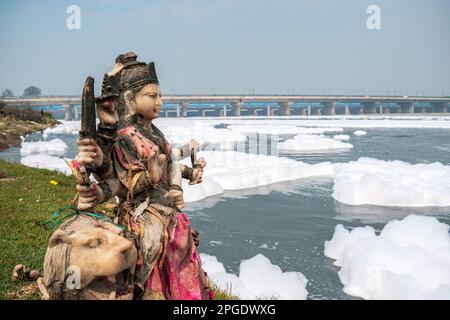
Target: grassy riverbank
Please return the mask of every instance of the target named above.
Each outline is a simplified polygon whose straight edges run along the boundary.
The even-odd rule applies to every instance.
[[[20,298],[29,299],[38,297],[34,290],[26,290],[31,282],[12,283],[11,278],[12,270],[16,264],[24,264],[34,269],[42,270],[43,259],[50,233],[42,227],[41,223],[59,208],[69,203],[74,196],[75,184],[73,177],[68,177],[53,171],[30,168],[25,166],[0,160],[0,232],[1,236],[0,249],[0,299]],[[20,292],[21,288],[27,291],[18,296],[14,296],[14,292]],[[53,179],[59,183],[54,185],[49,182]]]
[[[41,224],[59,208],[70,203],[75,194],[75,182],[73,176],[66,176],[54,171],[31,168],[15,163],[0,160],[0,279],[0,299],[40,299],[37,288],[34,282],[22,281],[16,283],[11,280],[12,271],[15,265],[24,264],[33,269],[37,269],[42,271],[42,267],[48,240],[51,232],[44,229]],[[222,300],[234,299],[225,292],[216,289],[216,298]],[[57,185],[50,183],[51,180],[57,181]]]

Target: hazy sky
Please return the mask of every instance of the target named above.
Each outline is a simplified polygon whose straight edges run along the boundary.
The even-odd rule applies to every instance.
[[[381,94],[391,93],[404,94],[450,95],[450,1],[446,0],[296,0],[216,0],[158,1],[131,0],[123,1],[91,0],[51,1],[1,0],[0,5],[0,39],[1,43],[0,76],[0,88],[10,88],[18,95],[29,85],[39,86],[45,94],[80,94],[85,77],[92,74],[96,79],[98,89],[103,73],[111,69],[116,55],[131,50],[136,52],[142,61],[155,61],[163,93],[290,93],[309,94],[348,93]],[[73,4],[81,8],[81,30],[70,30],[66,27],[67,7]],[[369,30],[366,25],[368,5],[377,4],[381,10],[381,30]]]

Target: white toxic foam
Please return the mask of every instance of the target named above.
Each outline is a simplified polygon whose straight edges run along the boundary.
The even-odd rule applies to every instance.
[[[49,135],[65,135],[78,134],[80,129],[81,123],[80,121],[68,121],[60,120],[61,124],[60,124],[53,128],[48,128],[44,130],[43,135],[44,138],[48,138]]]
[[[335,260],[335,265],[340,266],[339,277],[344,287],[343,291],[348,294],[366,299],[450,299],[450,245],[449,226],[432,217],[411,215],[401,220],[393,220],[384,227],[378,236],[370,226],[356,228],[350,231],[346,229],[341,225],[337,225],[332,239],[325,242],[324,254]]]
[[[188,143],[190,139],[195,139],[200,145],[221,143],[222,144],[244,141],[246,140],[246,136],[242,134],[226,128],[214,128],[214,125],[210,125],[197,121],[185,122],[187,121],[179,122],[160,121],[157,126],[161,129],[167,139],[172,143],[176,145]]]
[[[300,272],[283,272],[279,266],[272,264],[268,258],[260,254],[248,260],[241,262],[238,275],[227,273],[222,263],[219,262],[215,256],[201,254],[202,264],[210,279],[221,289],[245,300],[252,299],[273,299],[273,298],[285,300],[305,300],[308,294],[306,287],[308,282],[304,275]]]
[[[293,139],[289,139],[283,142],[279,143],[279,150],[286,152],[323,152],[339,150],[346,150],[354,148],[352,144],[346,143],[330,138],[322,136],[312,135],[296,135]]]
[[[196,185],[189,185],[183,180],[184,197],[186,202],[198,201],[211,196],[220,194],[227,190],[238,190],[254,188],[279,182],[321,176],[334,178],[333,196],[336,201],[348,205],[364,205],[417,207],[440,206],[450,206],[450,166],[445,166],[440,163],[422,164],[412,164],[400,161],[386,161],[369,158],[363,158],[347,163],[337,163],[323,162],[312,165],[303,162],[281,157],[243,153],[234,151],[205,151],[198,154],[206,158],[207,164],[204,173],[203,183]],[[190,165],[189,160],[185,159],[183,163]]]
[[[367,135],[367,132],[363,130],[358,130],[353,133],[353,134],[359,136]]]
[[[440,128],[450,129],[450,116],[411,116],[389,115],[353,115],[349,116],[339,115],[333,116],[290,116],[288,119],[279,117],[272,117],[268,118],[260,115],[256,118],[232,118],[220,119],[221,122],[229,124],[252,125],[260,124],[266,126],[285,125],[288,120],[290,125],[295,126],[324,127],[359,128],[363,129],[372,128]]]
[[[32,155],[21,158],[21,164],[31,167],[44,169],[55,170],[64,174],[69,175],[71,174],[71,170],[62,158],[42,154]]]
[[[342,135],[335,135],[334,134],[333,139],[342,141],[346,141],[350,140],[350,136],[348,135],[340,134]]]
[[[191,202],[200,200],[210,196],[222,193],[225,190],[238,190],[257,187],[283,181],[295,180],[302,178],[318,176],[333,176],[333,172],[332,163],[326,162],[312,165],[286,158],[256,154],[250,154],[233,151],[204,151],[199,153],[199,157],[204,157],[207,162],[204,173],[202,183],[195,185],[189,185],[183,179],[183,186],[185,202]],[[190,166],[190,159],[184,159],[183,163]]]
[[[68,148],[67,144],[60,139],[52,139],[54,140],[46,141],[28,142],[22,141],[20,152],[21,155],[24,156],[35,154],[47,154],[53,156],[63,156]]]
[[[294,125],[280,125],[282,124],[268,122],[264,124],[254,124],[250,120],[247,124],[243,125],[232,125],[228,126],[229,129],[236,132],[247,134],[251,133],[266,134],[274,135],[293,134],[322,134],[328,132],[342,132],[344,128],[334,127],[315,128],[307,127],[301,127]]]
[[[333,197],[339,202],[350,205],[404,206],[409,207],[442,206],[450,206],[450,167],[437,162],[429,164],[412,164],[401,161],[386,161],[369,158],[361,158],[356,161],[352,161],[348,163],[334,164],[334,178]]]

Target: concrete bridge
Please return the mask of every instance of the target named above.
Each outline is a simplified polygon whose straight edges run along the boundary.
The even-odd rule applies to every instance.
[[[344,114],[365,114],[388,113],[394,112],[388,105],[396,104],[395,112],[410,113],[425,112],[424,108],[418,108],[417,103],[428,103],[432,109],[433,113],[445,113],[449,112],[450,97],[389,96],[364,96],[358,95],[338,96],[327,95],[321,96],[317,95],[172,95],[163,97],[163,103],[168,104],[177,104],[176,109],[163,111],[167,118],[171,112],[178,117],[187,117],[190,112],[200,113],[203,117],[212,115],[217,109],[193,107],[192,104],[206,103],[220,103],[230,105],[230,109],[225,105],[220,110],[219,116],[240,116],[242,111],[246,110],[255,115],[275,115],[276,111],[279,115],[290,116],[293,109],[293,104],[300,103],[307,105],[299,108],[300,115],[335,115],[337,103],[345,103]],[[54,97],[18,98],[6,98],[2,100],[9,106],[37,106],[60,105],[64,107],[66,120],[72,120],[78,118],[73,107],[82,103],[80,97],[66,96]],[[251,107],[251,103],[268,103],[269,105],[263,107],[259,106]],[[360,106],[356,108],[350,108],[349,105],[357,102]]]

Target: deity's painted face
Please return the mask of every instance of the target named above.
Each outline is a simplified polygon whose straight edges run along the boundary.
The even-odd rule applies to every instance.
[[[159,117],[162,104],[160,88],[158,84],[152,84],[154,83],[143,86],[141,90],[135,94],[134,99],[134,111],[145,119],[150,121]]]

